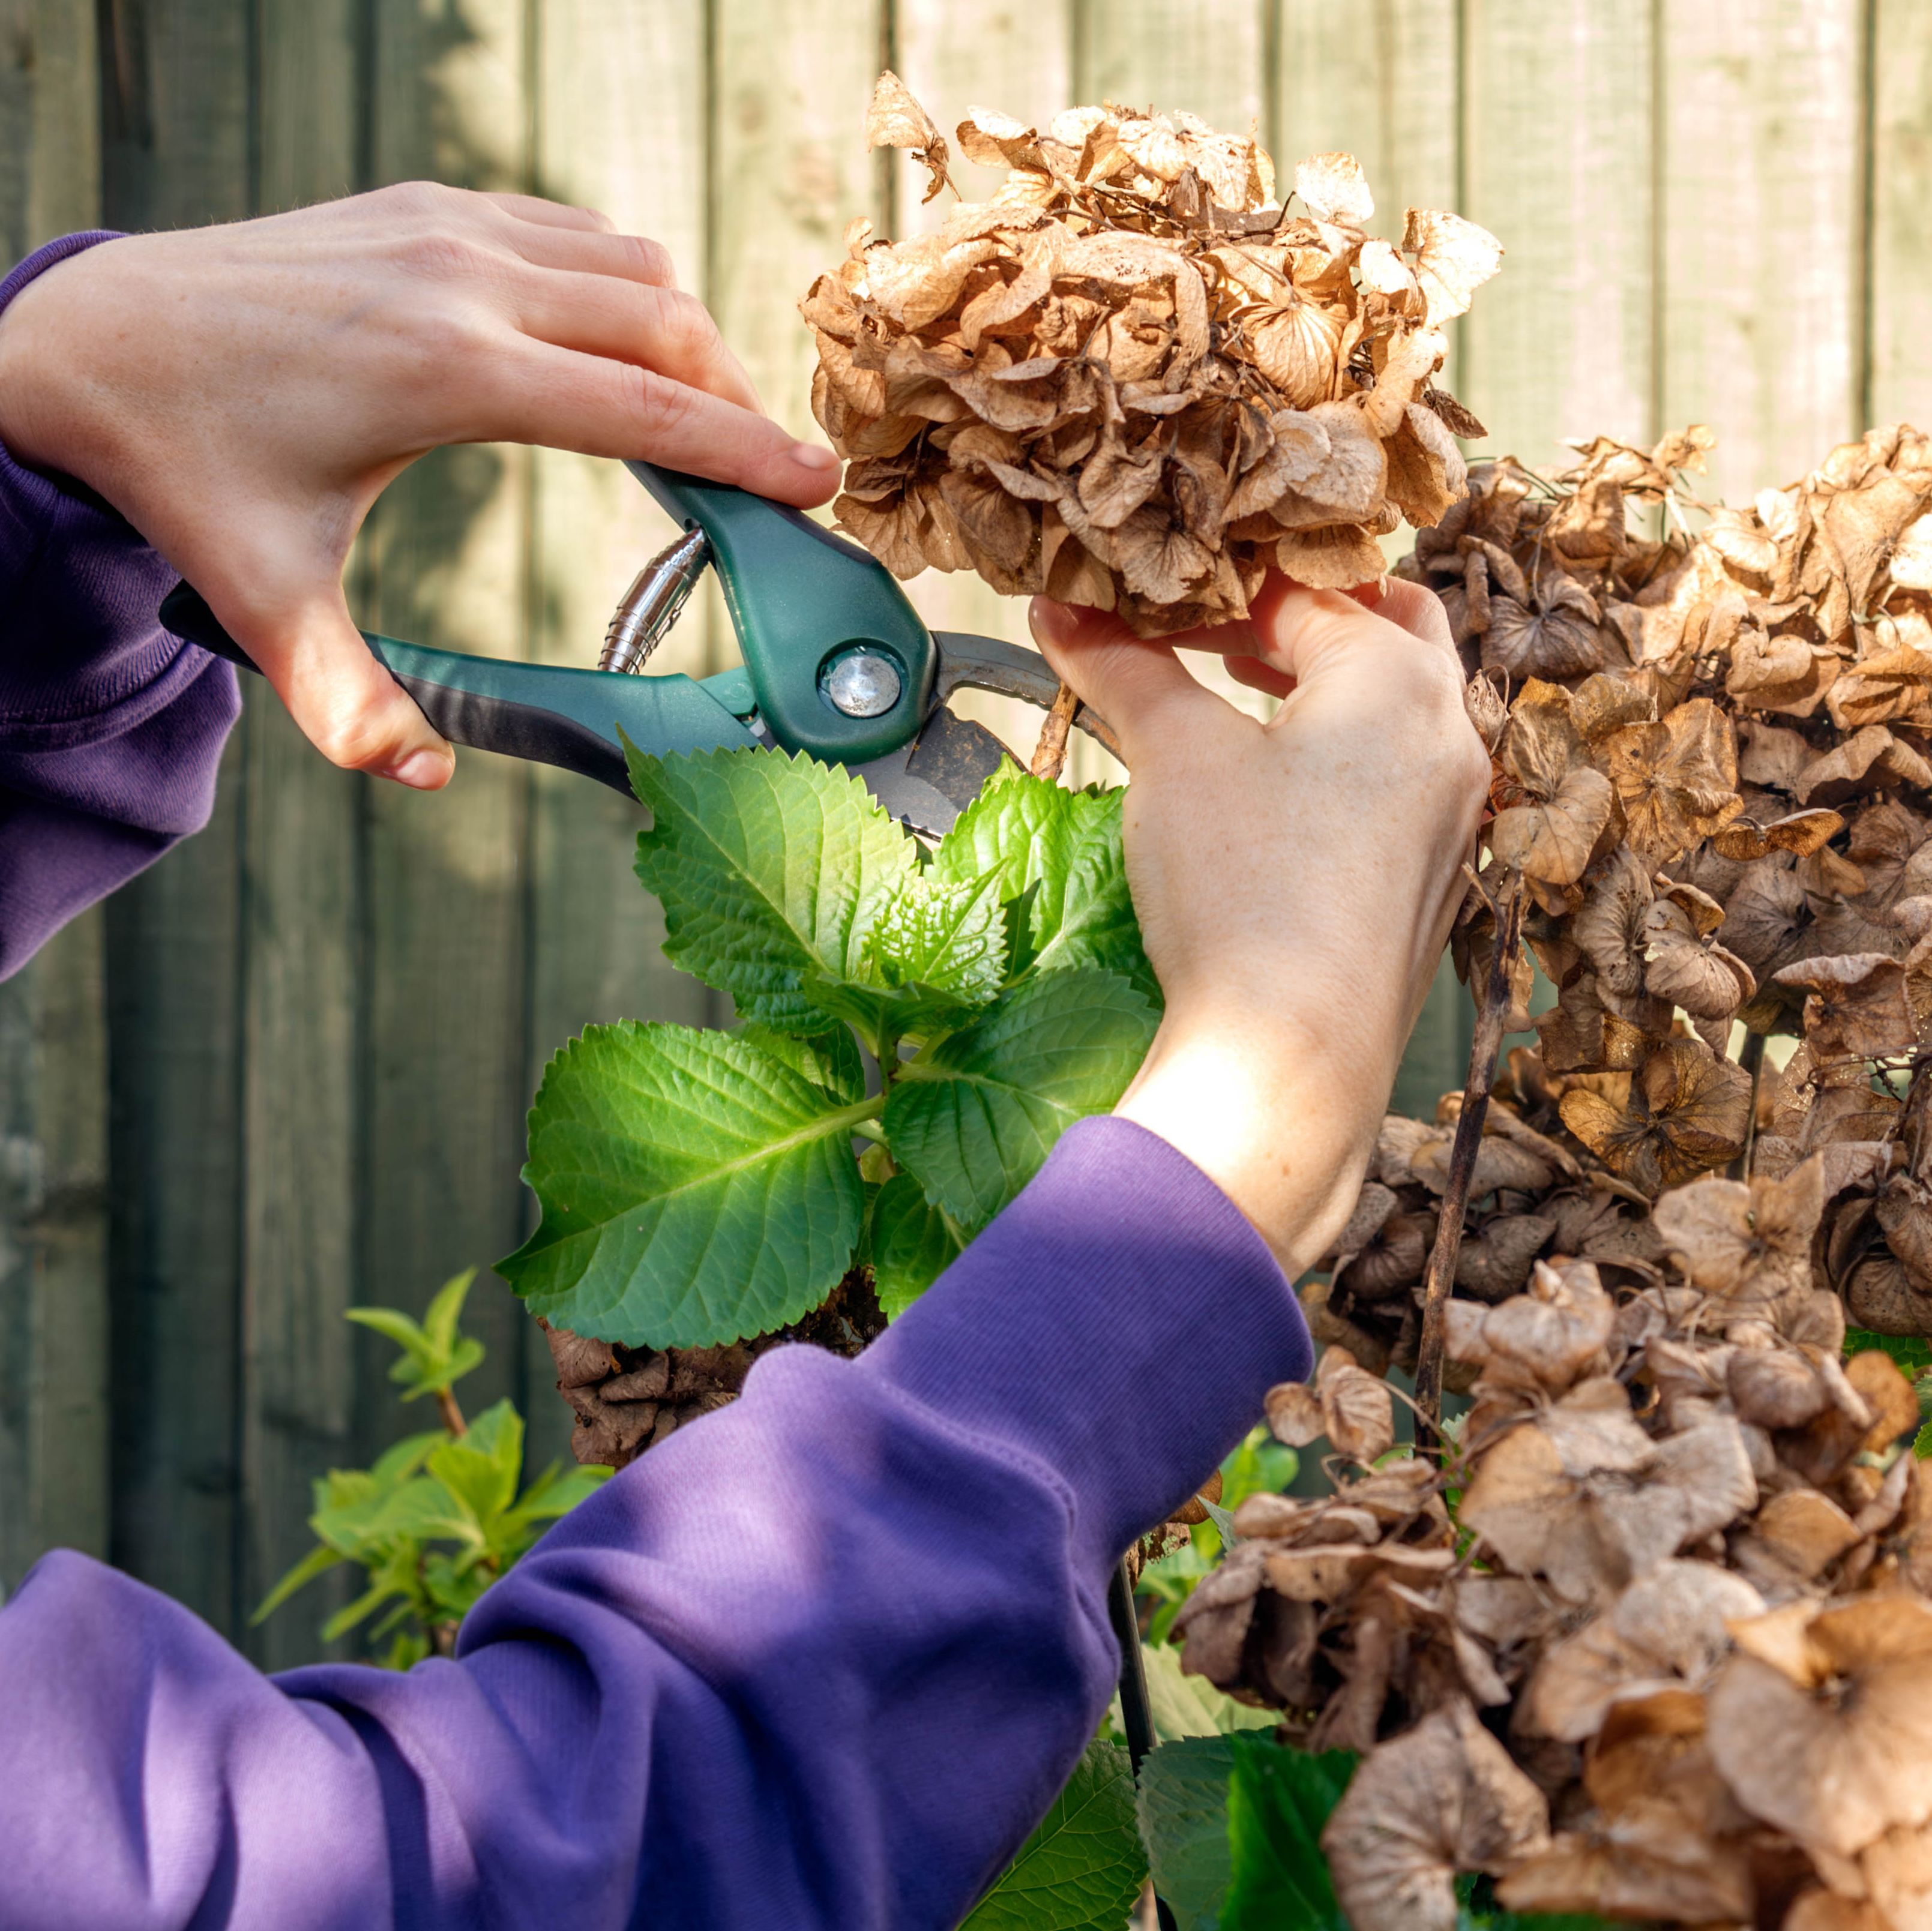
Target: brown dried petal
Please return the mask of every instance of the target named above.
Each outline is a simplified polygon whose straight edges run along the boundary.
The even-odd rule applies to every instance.
[[[1547,1819],[1544,1798],[1478,1720],[1468,1702],[1458,1699],[1393,1741],[1378,1746],[1364,1760],[1322,1835],[1338,1897],[1356,1931],[1454,1931],[1459,1912],[1453,1882],[1459,1870],[1500,1870],[1545,1842]]]
[[[1906,992],[1906,972],[1902,963],[1883,953],[1868,952],[1807,960],[1783,968],[1775,975],[1778,982],[1805,990],[1804,1025],[1808,1047],[1818,1063],[1848,1057],[1880,1057],[1905,1051],[1916,1042],[1916,1029]]]
[[[1417,275],[1426,299],[1426,322],[1432,328],[1468,311],[1474,290],[1497,272],[1504,253],[1499,242],[1486,230],[1456,214],[1412,208],[1407,211],[1402,247],[1414,261]]]
[[[1738,794],[1735,743],[1730,721],[1709,699],[1699,698],[1678,706],[1659,724],[1628,727],[1609,738],[1604,749],[1611,778],[1624,808],[1630,844],[1654,865],[1668,864],[1738,813],[1742,802]]]

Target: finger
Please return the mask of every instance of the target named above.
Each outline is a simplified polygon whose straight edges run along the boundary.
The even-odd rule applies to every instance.
[[[1406,630],[1339,589],[1312,590],[1283,580],[1268,584],[1253,601],[1252,620],[1258,640],[1257,660],[1303,685],[1368,661],[1409,661],[1427,665],[1433,675],[1454,661],[1453,648]]]
[[[804,508],[826,501],[838,485],[839,460],[830,449],[795,439],[779,424],[758,412],[625,361],[585,355],[520,337],[514,349],[493,360],[490,393],[482,398],[473,439],[519,441],[607,457],[644,459],[722,481]]]
[[[1235,682],[1277,698],[1286,698],[1296,688],[1294,680],[1269,666],[1247,656],[1231,654],[1222,659],[1226,673]]]
[[[600,211],[520,193],[494,191],[484,193],[481,198],[522,221],[554,228],[614,232],[615,223]]]
[[[1382,580],[1378,586],[1364,586],[1350,594],[1370,610],[1420,639],[1454,655],[1455,646],[1448,614],[1438,596],[1424,586],[1391,576]]]
[[[518,278],[514,292],[518,322],[526,334],[560,348],[639,364],[688,387],[704,390],[746,409],[760,409],[758,394],[739,362],[724,345],[711,315],[696,298],[674,289],[639,285],[604,276],[572,272],[539,272]]]
[[[454,769],[454,754],[406,691],[374,656],[351,619],[339,587],[332,584],[284,608],[269,609],[208,592],[214,612],[257,664],[305,736],[332,763],[393,779],[412,788],[436,790],[447,784]]]
[[[1192,677],[1166,639],[1143,640],[1133,636],[1117,616],[1035,598],[1029,608],[1033,634],[1053,670],[1114,732],[1130,769],[1143,765],[1150,754],[1180,748],[1202,730],[1219,730],[1241,715]]]
[[[609,277],[620,280],[668,289],[677,286],[677,274],[670,252],[660,243],[645,236],[519,222],[508,229],[504,239],[522,259],[536,266]]]

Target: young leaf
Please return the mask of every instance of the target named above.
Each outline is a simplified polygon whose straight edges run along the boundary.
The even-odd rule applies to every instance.
[[[802,1038],[757,1021],[745,1021],[734,1029],[734,1034],[773,1056],[812,1084],[822,1088],[842,1104],[856,1104],[866,1097],[866,1067],[851,1031],[842,1024]]]
[[[1153,1036],[1156,1016],[1145,1000],[1118,975],[1081,969],[1023,980],[976,1021],[901,1067],[885,1108],[883,1123],[895,1159],[962,1228],[975,1230],[1010,1200],[1038,1170],[1061,1132],[1078,1118],[1112,1107],[1132,1078]]]
[[[1076,792],[1003,768],[963,814],[935,852],[926,875],[936,883],[996,878],[1001,899],[1018,912],[1011,970],[1049,970],[1085,965],[1121,972],[1151,997],[1158,994],[1144,957],[1126,880],[1120,835],[1121,792]]]
[[[1099,1741],[1090,1745],[1046,1817],[1025,1842],[1008,1869],[965,1921],[961,1931],[1120,1931],[1140,1891],[1147,1867],[1135,1825],[1133,1783],[1126,1751],[1118,1744]]]
[[[1171,1909],[1178,1931],[1216,1931],[1216,1919],[1233,1876],[1227,1812],[1233,1764],[1233,1744],[1223,1735],[1202,1735],[1157,1745],[1143,1763],[1138,1801],[1138,1819],[1156,1893]]]
[[[957,883],[934,882],[915,874],[884,908],[867,937],[867,958],[884,985],[897,988],[920,988],[949,999],[958,1009],[988,1003],[999,991],[1006,972],[1006,939],[997,877]]]
[[[1274,1714],[1237,1702],[1200,1676],[1186,1675],[1181,1666],[1181,1652],[1168,1643],[1143,1644],[1142,1657],[1155,1734],[1162,1743],[1246,1730],[1271,1730],[1279,1720]]]
[[[1232,1766],[1227,1806],[1232,1876],[1217,1931],[1348,1931],[1320,1847],[1320,1833],[1352,1777],[1357,1759],[1345,1751],[1313,1756],[1250,1734],[1229,1738]]]
[[[468,1509],[487,1535],[496,1519],[512,1506],[523,1464],[524,1422],[512,1402],[506,1398],[474,1417],[466,1434],[440,1444],[428,1456],[428,1471]]]
[[[283,1576],[250,1615],[250,1627],[259,1625],[278,1607],[319,1576],[338,1566],[346,1559],[340,1552],[326,1544],[318,1544]]]
[[[803,977],[813,973],[833,983],[862,978],[865,940],[878,910],[914,872],[916,847],[855,778],[803,757],[764,751],[711,751],[656,760],[631,748],[627,755],[633,790],[652,812],[653,827],[640,835],[635,869],[665,910],[667,956],[710,985],[730,993],[745,1014],[797,1031],[824,1030],[824,1021],[799,994]]]
[[[920,1182],[905,1173],[890,1177],[880,1189],[872,1208],[872,1258],[875,1294],[888,1319],[896,1318],[959,1254],[964,1243],[958,1230],[941,1210],[928,1203]]]
[[[632,1346],[698,1347],[764,1332],[796,1318],[824,1298],[849,1266],[860,1228],[863,1193],[849,1141],[854,1126],[878,1111],[878,1099],[843,1105],[746,1036],[628,1021],[589,1028],[550,1061],[532,1112],[526,1179],[542,1207],[536,1233],[498,1268],[532,1309],[580,1333]]]

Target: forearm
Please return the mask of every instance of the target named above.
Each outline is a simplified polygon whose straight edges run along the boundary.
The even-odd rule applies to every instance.
[[[1120,1122],[1094,1121],[1070,1132],[1037,1180],[924,1298],[856,1363],[794,1348],[762,1360],[740,1402],[656,1447],[564,1521],[472,1614],[457,1659],[400,1675],[329,1666],[267,1683],[174,1605],[72,1557],[38,1571],[0,1623],[0,1841],[27,1849],[0,1862],[0,1921],[48,1925],[437,1926],[495,1923],[885,1927],[951,1927],[1045,1807],[1100,1718],[1118,1666],[1103,1606],[1106,1572],[1124,1543],[1184,1499],[1253,1420],[1270,1381],[1306,1371],[1309,1345],[1288,1287],[1242,1216],[1173,1150]]]
[[[0,448],[0,610],[4,610],[5,645],[0,646],[0,977],[16,970],[60,924],[134,874],[207,820],[221,745],[238,706],[231,670],[162,630],[155,613],[174,573],[121,517],[82,491],[26,468]],[[0,311],[34,276],[101,237],[74,236],[36,252],[0,283]]]

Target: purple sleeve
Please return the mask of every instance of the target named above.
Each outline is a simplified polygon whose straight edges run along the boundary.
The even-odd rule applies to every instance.
[[[1048,1803],[1106,1707],[1118,1662],[1103,1606],[1108,1567],[1129,1539],[1183,1501],[1258,1414],[1268,1385],[1307,1372],[1310,1346],[1292,1292],[1262,1240],[1223,1195],[1167,1144],[1126,1122],[1097,1119],[1073,1127],[1036,1180],[932,1289],[856,1363],[798,1346],[762,1358],[740,1401],[656,1447],[560,1525],[472,1612],[455,1661],[430,1660],[404,1676],[334,1665],[265,1680],[182,1609],[74,1555],[47,1558],[0,1617],[0,1921],[52,1931],[229,1927],[306,1931],[524,1925],[912,1931],[953,1927]]]
[[[16,970],[60,925],[127,880],[208,819],[221,746],[239,709],[230,667],[161,629],[155,611],[176,574],[118,514],[74,484],[62,487],[0,451],[0,979]],[[0,282],[0,310],[36,274],[110,235],[72,235],[35,251]]]

